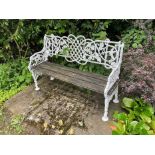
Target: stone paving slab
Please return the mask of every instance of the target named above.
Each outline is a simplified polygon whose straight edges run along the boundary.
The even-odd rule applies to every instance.
[[[117,110],[117,111],[121,111],[120,104],[110,103],[109,110],[110,121],[104,123],[101,119],[103,113],[104,105],[104,99],[102,94],[98,94],[93,92],[89,93],[86,93],[86,90],[74,86],[57,80],[50,81],[48,77],[44,77],[39,81],[39,85],[41,89],[40,91],[35,91],[34,88],[34,84],[33,84],[7,101],[6,103],[8,110],[12,112],[13,115],[19,114],[23,114],[27,115],[27,122],[33,124],[33,127],[41,127],[40,134],[70,134],[69,130],[73,132],[71,134],[84,135],[107,135],[111,134],[110,126],[112,123],[111,121],[113,112]],[[38,132],[34,132],[33,134],[38,134]]]

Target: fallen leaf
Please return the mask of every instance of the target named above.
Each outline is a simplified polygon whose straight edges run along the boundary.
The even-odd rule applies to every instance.
[[[44,122],[43,127],[44,125],[44,130],[46,130],[48,126],[48,123],[46,122]]]
[[[62,134],[63,132],[63,130],[59,130],[59,134]]]
[[[70,135],[73,135],[74,133],[74,129],[72,128],[71,127],[68,131],[69,136]]]
[[[78,123],[82,128],[84,124],[83,121],[79,121]]]
[[[55,127],[56,126],[52,125],[52,129],[55,129]]]
[[[62,126],[63,125],[63,121],[61,120],[59,120],[58,124],[59,122],[59,126]]]

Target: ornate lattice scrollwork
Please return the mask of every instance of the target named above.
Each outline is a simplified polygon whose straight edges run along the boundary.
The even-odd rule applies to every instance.
[[[50,56],[57,55],[65,57],[66,60],[70,62],[76,62],[80,64],[85,64],[88,62],[100,64],[104,65],[107,68],[114,68],[118,62],[120,57],[119,52],[121,43],[119,42],[113,42],[109,40],[108,39],[104,41],[100,40],[96,40],[94,41],[90,39],[86,39],[84,36],[80,36],[76,37],[73,35],[69,35],[68,37],[64,36],[62,37],[51,35],[45,35],[44,42],[44,48],[49,51],[49,54]],[[68,49],[67,53],[63,54],[64,49]]]
[[[47,49],[44,49],[39,52],[37,52],[30,57],[30,61],[29,65],[28,69],[29,67],[29,70],[32,70],[33,66],[35,66],[47,60],[48,58],[48,51],[45,50]]]

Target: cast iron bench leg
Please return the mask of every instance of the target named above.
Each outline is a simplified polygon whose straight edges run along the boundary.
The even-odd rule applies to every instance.
[[[104,114],[102,118],[103,121],[108,121],[109,117],[108,119],[108,114],[109,102],[110,102],[107,96],[105,99],[105,101]]]
[[[115,91],[115,97],[113,101],[115,103],[119,103],[118,96],[118,85]]]
[[[36,74],[33,70],[32,74],[34,81],[35,85],[35,89],[36,91],[40,90],[40,87],[39,89],[37,80],[39,76],[40,75]]]

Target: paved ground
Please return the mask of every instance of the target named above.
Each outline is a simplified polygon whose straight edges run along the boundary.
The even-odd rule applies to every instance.
[[[6,102],[7,107],[10,112],[14,115],[21,114],[25,116],[24,126],[26,130],[24,134],[69,134],[84,135],[82,134],[89,135],[87,134],[96,135],[107,135],[111,134],[110,124],[112,124],[111,117],[114,111],[121,111],[120,104],[116,104],[112,103],[110,104],[109,111],[110,121],[104,123],[101,119],[103,112],[104,104],[104,100],[103,95],[88,91],[63,82],[56,80],[50,81],[46,76],[39,81],[39,85],[42,89],[39,91],[34,91],[34,85],[28,87],[23,91],[19,93]]]

